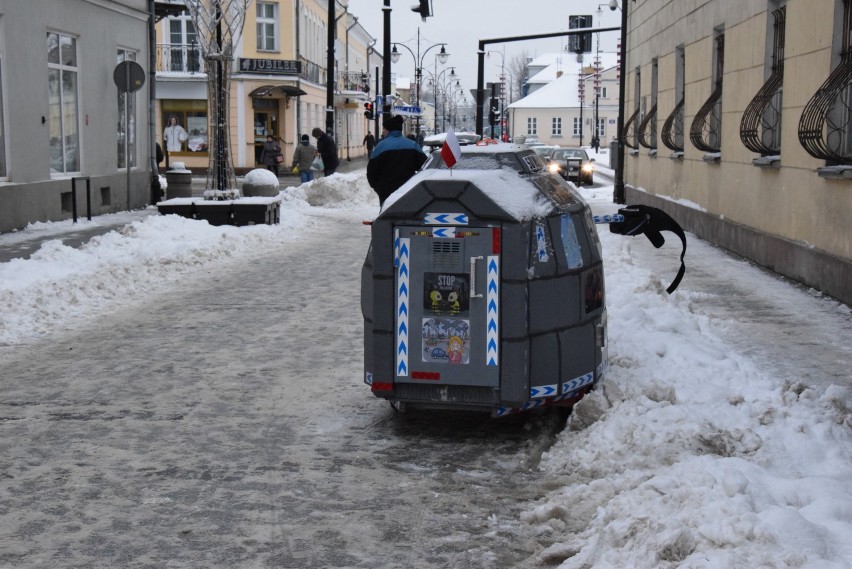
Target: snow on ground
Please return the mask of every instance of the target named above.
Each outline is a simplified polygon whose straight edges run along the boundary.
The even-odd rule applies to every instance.
[[[852,447],[848,389],[840,386],[819,389],[796,381],[771,377],[746,355],[748,351],[725,340],[725,324],[701,312],[701,295],[682,289],[667,296],[662,279],[634,261],[631,240],[600,231],[607,275],[607,293],[610,368],[603,385],[578,405],[566,429],[542,460],[541,469],[564,476],[565,484],[528,509],[524,521],[551,545],[538,555],[541,563],[566,569],[598,567],[750,567],[852,567]],[[207,268],[232,256],[255,254],[267,244],[295,238],[327,216],[369,219],[378,212],[378,204],[362,173],[336,175],[283,191],[280,226],[217,227],[175,216],[149,216],[74,249],[50,240],[30,259],[0,263],[0,343],[13,344],[47,338],[51,332],[108,311],[114,304],[136,301],[153,289],[166,287],[186,272]],[[611,186],[581,189],[594,208],[613,210]],[[37,224],[21,232],[0,236],[0,244],[42,232],[61,234],[63,225]],[[753,287],[761,287],[765,274],[755,270]],[[598,154],[598,165],[604,171],[606,158]],[[804,294],[790,286],[790,295]]]

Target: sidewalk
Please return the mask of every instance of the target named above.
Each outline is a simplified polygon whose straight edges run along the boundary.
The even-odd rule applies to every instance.
[[[0,263],[8,262],[13,259],[20,258],[26,259],[41,247],[44,242],[58,239],[66,246],[78,248],[92,238],[121,228],[133,222],[151,215],[160,215],[155,206],[149,206],[144,209],[93,216],[91,222],[84,216],[79,217],[76,224],[69,220],[54,222],[35,223],[23,230],[0,234]],[[337,169],[338,173],[350,173],[365,169],[367,162],[366,157],[358,157],[348,161],[344,158]],[[300,185],[299,177],[288,172],[279,174],[280,189]],[[206,183],[206,176],[197,176],[192,179],[193,188],[198,188],[200,193]],[[238,184],[241,185],[243,177],[237,177]]]

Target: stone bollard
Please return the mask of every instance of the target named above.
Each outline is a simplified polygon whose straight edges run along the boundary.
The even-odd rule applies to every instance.
[[[276,197],[279,193],[279,183],[278,179],[273,172],[263,169],[253,169],[247,173],[243,180],[242,193],[243,197]]]

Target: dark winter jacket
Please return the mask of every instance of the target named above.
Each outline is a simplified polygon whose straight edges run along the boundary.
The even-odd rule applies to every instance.
[[[337,154],[337,147],[334,141],[327,133],[323,133],[317,140],[317,150],[322,157],[325,168],[325,174],[328,175],[335,171],[339,164],[339,160]]]
[[[381,204],[420,169],[427,158],[421,147],[414,141],[402,136],[401,131],[390,131],[385,138],[379,141],[367,165],[367,176],[368,182],[378,195]]]
[[[260,159],[264,165],[271,166],[277,164],[276,158],[281,152],[280,145],[274,141],[266,141],[264,144]]]

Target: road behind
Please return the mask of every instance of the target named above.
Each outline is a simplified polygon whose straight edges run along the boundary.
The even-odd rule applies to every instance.
[[[0,568],[124,568],[213,567],[217,568],[458,567],[517,567],[528,560],[536,546],[518,519],[529,503],[544,494],[549,484],[534,466],[560,426],[556,415],[505,421],[437,413],[399,416],[362,385],[362,322],[359,305],[360,273],[370,229],[341,215],[340,219],[323,218],[298,241],[291,241],[247,259],[206,267],[203,272],[93,325],[34,344],[0,347]]]

